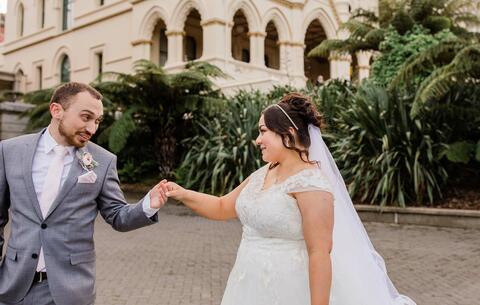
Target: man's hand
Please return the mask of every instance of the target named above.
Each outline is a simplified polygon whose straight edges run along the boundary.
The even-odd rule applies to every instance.
[[[163,180],[154,187],[152,189],[150,192],[150,207],[158,209],[164,206],[168,199],[166,195],[167,189],[167,180]]]

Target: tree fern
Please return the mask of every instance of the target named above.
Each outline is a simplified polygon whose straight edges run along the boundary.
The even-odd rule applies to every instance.
[[[412,115],[417,115],[421,109],[428,101],[440,99],[456,85],[460,83],[467,83],[469,82],[476,83],[480,82],[480,43],[465,47],[457,54],[449,64],[437,69],[428,77],[424,80],[418,89],[412,109]]]
[[[197,72],[201,73],[204,77],[205,76],[216,78],[229,78],[229,76],[216,66],[207,62],[199,61],[194,61],[187,63],[186,68],[188,71]]]
[[[403,66],[402,66],[397,75],[391,82],[389,86],[391,90],[401,84],[409,84],[414,77],[414,76],[427,71],[432,71],[435,67],[440,66],[446,63],[449,63],[462,48],[466,44],[463,40],[456,37],[451,37],[444,41],[434,44],[420,53],[409,57]]]
[[[319,57],[328,58],[330,54],[330,52],[337,51],[342,51],[347,50],[348,46],[349,46],[347,41],[336,39],[326,39],[328,40],[323,40],[319,45],[314,48],[308,53],[308,57]]]
[[[449,29],[459,36],[465,38],[480,36],[467,30],[473,26],[480,26],[480,16],[474,12],[480,11],[480,3],[475,0],[379,0],[379,15],[369,11],[359,10],[354,11],[349,19],[341,27],[347,29],[350,34],[348,38],[343,40],[335,39],[328,39],[323,41],[316,47],[309,52],[308,56],[328,58],[331,52],[348,52],[352,54],[359,50],[378,50],[380,44],[385,38],[383,29],[393,26],[401,35],[408,33],[416,26],[426,27],[433,34]]]
[[[108,145],[112,152],[117,153],[121,151],[127,144],[129,136],[134,133],[137,127],[134,120],[133,116],[137,110],[134,106],[123,113],[118,120],[114,121],[114,122],[108,129]]]

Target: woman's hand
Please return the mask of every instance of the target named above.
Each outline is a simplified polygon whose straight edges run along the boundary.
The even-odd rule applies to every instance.
[[[185,200],[186,194],[188,190],[184,188],[173,182],[167,182],[166,184],[167,190],[166,195],[170,198],[172,198],[176,200],[184,202],[183,201]]]

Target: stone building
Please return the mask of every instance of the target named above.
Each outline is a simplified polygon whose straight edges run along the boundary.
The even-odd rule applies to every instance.
[[[167,0],[8,0],[5,40],[0,50],[3,54],[3,65],[0,69],[11,73],[15,76],[15,90],[24,92],[54,86],[63,81],[91,82],[103,71],[131,72],[133,63],[140,59],[149,59],[163,66],[168,71],[178,71],[190,60],[204,60],[216,65],[229,75],[230,79],[218,80],[217,84],[226,91],[242,88],[269,88],[275,84],[304,85],[308,79],[314,82],[318,79],[341,78],[350,78],[352,73],[351,62],[359,67],[360,78],[368,74],[369,54],[358,54],[358,58],[352,58],[348,55],[336,55],[324,60],[306,58],[306,53],[326,38],[342,38],[346,35],[339,30],[339,24],[348,18],[351,11],[359,7],[376,10],[378,4],[376,0]]]
[[[5,21],[5,14],[0,13],[0,42],[1,44],[4,40]]]

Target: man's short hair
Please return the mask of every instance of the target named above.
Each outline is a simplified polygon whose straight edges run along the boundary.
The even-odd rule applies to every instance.
[[[96,99],[100,100],[104,97],[95,89],[87,84],[75,82],[69,82],[64,84],[63,84],[56,88],[51,98],[50,103],[57,103],[61,105],[65,110],[69,107],[71,103],[71,98],[77,94],[85,91],[89,93],[92,97]]]

